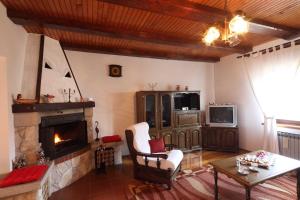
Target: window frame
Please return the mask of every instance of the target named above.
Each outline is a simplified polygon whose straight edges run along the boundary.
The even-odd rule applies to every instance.
[[[300,121],[291,120],[281,119],[277,119],[276,122],[278,127],[289,128],[295,129],[299,129],[300,131]]]

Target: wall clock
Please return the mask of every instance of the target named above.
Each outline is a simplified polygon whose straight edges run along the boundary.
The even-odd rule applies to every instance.
[[[109,76],[114,77],[121,77],[122,75],[122,66],[113,64],[114,65],[109,65]]]

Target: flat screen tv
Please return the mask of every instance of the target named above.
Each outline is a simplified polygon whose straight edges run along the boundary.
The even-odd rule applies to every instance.
[[[207,107],[206,116],[206,124],[213,127],[236,127],[237,125],[237,109],[236,105],[210,105]]]

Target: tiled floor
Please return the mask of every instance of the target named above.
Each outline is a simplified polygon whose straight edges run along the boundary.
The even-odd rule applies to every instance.
[[[133,178],[132,167],[132,163],[129,157],[123,158],[123,164],[119,166],[115,166],[108,168],[106,174],[97,174],[93,171],[79,180],[67,187],[55,193],[51,196],[50,200],[120,200],[125,199],[125,192],[128,187],[129,183],[139,182]],[[196,152],[185,154],[184,159],[182,163],[182,169],[196,169],[207,164],[211,161],[224,158],[231,157],[237,154],[209,151],[199,151]]]

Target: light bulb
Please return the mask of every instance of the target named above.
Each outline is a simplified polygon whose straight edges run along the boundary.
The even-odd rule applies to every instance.
[[[203,42],[207,45],[211,45],[211,43],[212,43],[217,39],[220,37],[220,31],[215,27],[210,27],[207,31],[203,39]]]
[[[248,21],[245,20],[243,16],[237,15],[234,18],[233,17],[229,23],[229,28],[231,33],[243,34],[244,33],[248,32],[249,26],[249,25]]]

